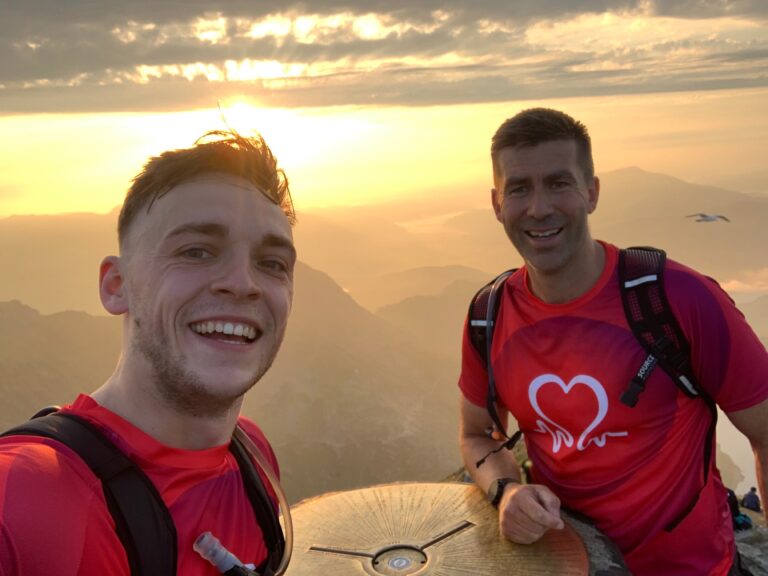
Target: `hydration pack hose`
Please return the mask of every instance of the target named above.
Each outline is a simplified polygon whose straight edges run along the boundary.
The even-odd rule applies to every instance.
[[[265,474],[277,498],[279,509],[283,516],[285,545],[283,555],[273,576],[281,576],[285,573],[292,554],[293,542],[293,529],[289,506],[284,492],[274,471],[249,436],[238,425],[233,433],[245,448],[251,458]],[[249,569],[235,556],[231,553],[209,532],[205,532],[198,537],[193,546],[194,550],[213,565],[223,574],[230,576],[259,576],[258,572]]]

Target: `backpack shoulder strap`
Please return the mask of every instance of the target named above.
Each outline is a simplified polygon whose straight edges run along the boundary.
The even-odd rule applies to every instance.
[[[172,518],[154,485],[138,467],[94,426],[85,420],[70,413],[54,412],[31,420],[7,431],[1,435],[31,435],[51,438],[65,444],[77,453],[101,481],[108,508],[114,520],[117,534],[125,549],[132,575],[157,576],[176,575],[177,553],[176,531]]]
[[[246,491],[256,516],[257,521],[262,530],[263,535],[268,554],[267,558],[259,568],[258,573],[264,576],[271,576],[275,574],[283,555],[285,547],[285,540],[281,529],[277,512],[274,505],[265,488],[264,483],[246,449],[236,435],[233,435],[230,445],[230,450],[235,457],[242,475]]]
[[[510,451],[517,443],[523,434],[519,430],[510,437],[501,421],[496,408],[497,404],[497,394],[491,359],[491,350],[496,320],[500,304],[500,295],[507,280],[517,269],[511,269],[501,274],[481,288],[473,297],[470,303],[468,315],[468,325],[470,341],[485,363],[488,376],[488,383],[486,399],[486,407],[495,427],[507,440],[502,445],[488,453],[475,464],[478,468],[483,464],[488,456],[505,448]]]
[[[630,406],[635,405],[648,377],[657,363],[673,380],[684,393],[690,397],[706,396],[693,373],[690,360],[690,346],[669,304],[664,287],[664,269],[667,256],[663,250],[647,247],[632,247],[619,251],[619,274],[620,290],[626,318],[631,330],[648,355],[637,374],[622,397],[622,402]]]
[[[491,346],[496,316],[498,312],[499,302],[499,293],[507,278],[518,269],[512,269],[504,272],[486,284],[475,293],[470,303],[468,317],[469,323],[470,339],[474,347],[480,355],[487,366]]]
[[[709,409],[711,417],[704,448],[704,464],[703,485],[683,511],[666,527],[667,532],[673,530],[690,512],[696,504],[703,488],[707,482],[712,455],[717,418],[717,409],[714,400],[700,385],[691,365],[690,345],[673,313],[666,294],[663,278],[666,256],[664,250],[648,247],[633,247],[619,251],[619,282],[626,319],[633,333],[648,355],[622,396],[621,401],[631,407],[636,405],[647,380],[657,363],[687,396],[702,399]]]

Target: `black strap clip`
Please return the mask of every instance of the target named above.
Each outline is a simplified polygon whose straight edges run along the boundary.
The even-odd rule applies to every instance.
[[[639,399],[639,396],[645,388],[645,383],[658,362],[658,357],[663,357],[665,350],[673,343],[666,335],[658,339],[650,346],[651,350],[633,378],[624,392],[621,397],[621,402],[630,407],[635,407]]]
[[[512,450],[522,436],[522,431],[518,430],[510,437],[500,445],[496,448],[490,451],[482,458],[476,462],[475,466],[478,468],[485,462],[487,458],[493,454],[497,453],[504,449],[508,450]]]
[[[639,395],[645,388],[645,384],[643,380],[637,376],[632,378],[628,387],[621,396],[621,402],[630,407],[635,407],[639,399]]]

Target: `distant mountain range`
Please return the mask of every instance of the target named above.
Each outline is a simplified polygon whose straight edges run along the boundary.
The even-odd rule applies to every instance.
[[[291,501],[315,494],[394,480],[434,480],[446,476],[461,464],[456,443],[460,333],[470,296],[496,273],[521,264],[490,208],[487,189],[480,196],[469,194],[466,202],[420,198],[380,205],[301,212],[295,231],[301,261],[297,267],[295,300],[285,344],[271,371],[247,397],[244,411],[262,425],[278,451]],[[0,412],[0,427],[7,427],[48,404],[69,402],[77,392],[94,390],[110,373],[119,352],[120,320],[105,316],[98,300],[97,280],[100,258],[117,250],[115,212],[107,215],[81,214],[0,218],[0,386],[4,399]],[[686,182],[632,168],[603,174],[600,205],[592,220],[594,235],[620,245],[641,244],[664,247],[671,256],[723,281],[768,269],[768,200]],[[768,295],[740,307],[759,334],[768,340]],[[748,456],[731,429],[723,427],[719,442],[741,467]],[[725,213],[732,222],[696,223],[686,215],[696,212]]]
[[[489,277],[522,263],[492,213],[488,190],[479,186],[477,192],[468,192],[462,206],[454,196],[442,204],[438,198],[417,198],[385,204],[300,211],[295,235],[301,261],[328,274],[371,312],[410,296],[435,294],[453,281]],[[654,245],[665,249],[669,255],[723,282],[768,268],[768,198],[686,183],[671,177],[629,168],[602,174],[600,204],[591,219],[594,236],[621,245]],[[115,235],[117,212],[105,215],[73,214],[50,216],[17,216],[0,219],[0,261],[4,266],[3,281],[0,285],[0,301],[18,299],[44,313],[75,309],[102,315],[96,287],[99,259],[117,250]],[[725,213],[732,222],[699,223],[685,216],[698,212]]]
[[[358,303],[370,310],[376,311],[381,308],[411,298],[415,295],[424,296],[438,295],[450,285],[457,282],[469,284],[476,287],[483,285],[490,279],[488,272],[464,266],[424,266],[416,268],[384,274],[349,282],[346,287]]]
[[[0,302],[0,393],[3,399],[0,409],[0,429],[4,429],[30,416],[42,407],[70,402],[78,392],[95,390],[112,372],[119,352],[121,338],[121,322],[118,318],[92,316],[82,312],[61,312],[44,316],[18,301]]]

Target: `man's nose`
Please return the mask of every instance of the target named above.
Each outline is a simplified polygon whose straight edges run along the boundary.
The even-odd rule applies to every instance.
[[[530,198],[527,210],[529,216],[536,219],[541,219],[550,215],[553,211],[551,194],[542,186],[535,186],[530,196]]]
[[[234,254],[222,262],[217,275],[211,285],[213,292],[229,294],[241,298],[249,298],[258,297],[262,291],[258,276],[258,271],[250,255]]]

